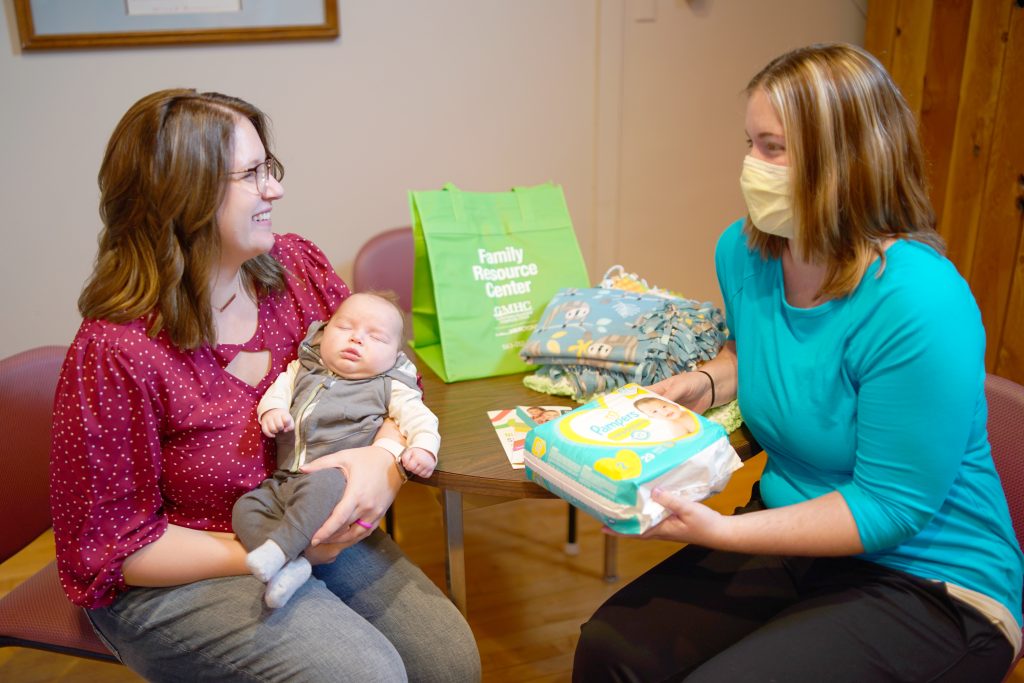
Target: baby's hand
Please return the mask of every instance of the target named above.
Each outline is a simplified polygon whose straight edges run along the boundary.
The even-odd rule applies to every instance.
[[[281,432],[291,431],[294,427],[294,422],[292,417],[289,412],[279,408],[274,408],[263,413],[259,420],[264,435],[268,437],[272,437]]]
[[[401,458],[402,465],[407,472],[414,474],[420,477],[426,478],[430,476],[434,470],[436,463],[435,457],[428,451],[422,448],[416,447],[409,447],[402,453]]]

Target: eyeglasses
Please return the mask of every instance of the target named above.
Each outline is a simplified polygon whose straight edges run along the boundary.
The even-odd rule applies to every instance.
[[[268,156],[266,160],[250,168],[238,171],[230,172],[227,175],[236,176],[240,176],[240,180],[247,181],[251,178],[254,179],[257,191],[262,196],[266,194],[268,185],[269,177],[272,176],[279,181],[283,178],[283,167],[277,159],[272,156]]]

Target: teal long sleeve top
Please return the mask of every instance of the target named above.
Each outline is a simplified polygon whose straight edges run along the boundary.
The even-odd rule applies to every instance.
[[[747,246],[742,219],[727,228],[716,248],[716,264],[730,334],[737,347],[740,409],[752,432],[769,456],[759,487],[767,507],[787,506],[838,490],[853,515],[865,551],[862,558],[924,578],[943,581],[987,595],[1005,605],[1020,625],[1024,563],[987,442],[984,356],[985,334],[974,296],[951,262],[923,243],[900,239],[888,249],[883,270],[876,259],[852,294],[809,308],[793,308],[785,299],[781,261],[763,258]]]

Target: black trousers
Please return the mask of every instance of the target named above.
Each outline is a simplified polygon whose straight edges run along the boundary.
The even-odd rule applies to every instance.
[[[687,546],[616,593],[583,625],[574,660],[573,680],[581,683],[678,681],[720,683],[765,682],[824,682],[877,683],[887,681],[940,681],[973,683],[1000,682],[1012,661],[1012,646],[995,626],[974,608],[948,595],[945,586],[855,558],[788,558],[744,555]]]

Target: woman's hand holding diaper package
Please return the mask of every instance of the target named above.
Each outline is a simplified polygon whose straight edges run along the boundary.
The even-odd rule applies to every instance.
[[[547,423],[536,426],[527,434],[524,460],[531,479],[602,521],[614,533],[641,535],[678,510],[680,500],[699,501],[722,489],[741,463],[722,426],[636,384],[629,384]],[[651,494],[656,488],[672,493],[670,510]]]
[[[729,518],[704,504],[667,490],[656,488],[652,492],[651,499],[665,508],[668,514],[660,523],[644,532],[641,536],[646,539],[668,540],[707,546],[712,544],[725,533],[725,527],[728,523]],[[606,527],[606,533],[618,533]]]
[[[649,390],[696,412],[702,413],[713,407],[710,403],[710,393],[708,392],[709,378],[700,372],[687,372],[674,375],[647,387]]]

